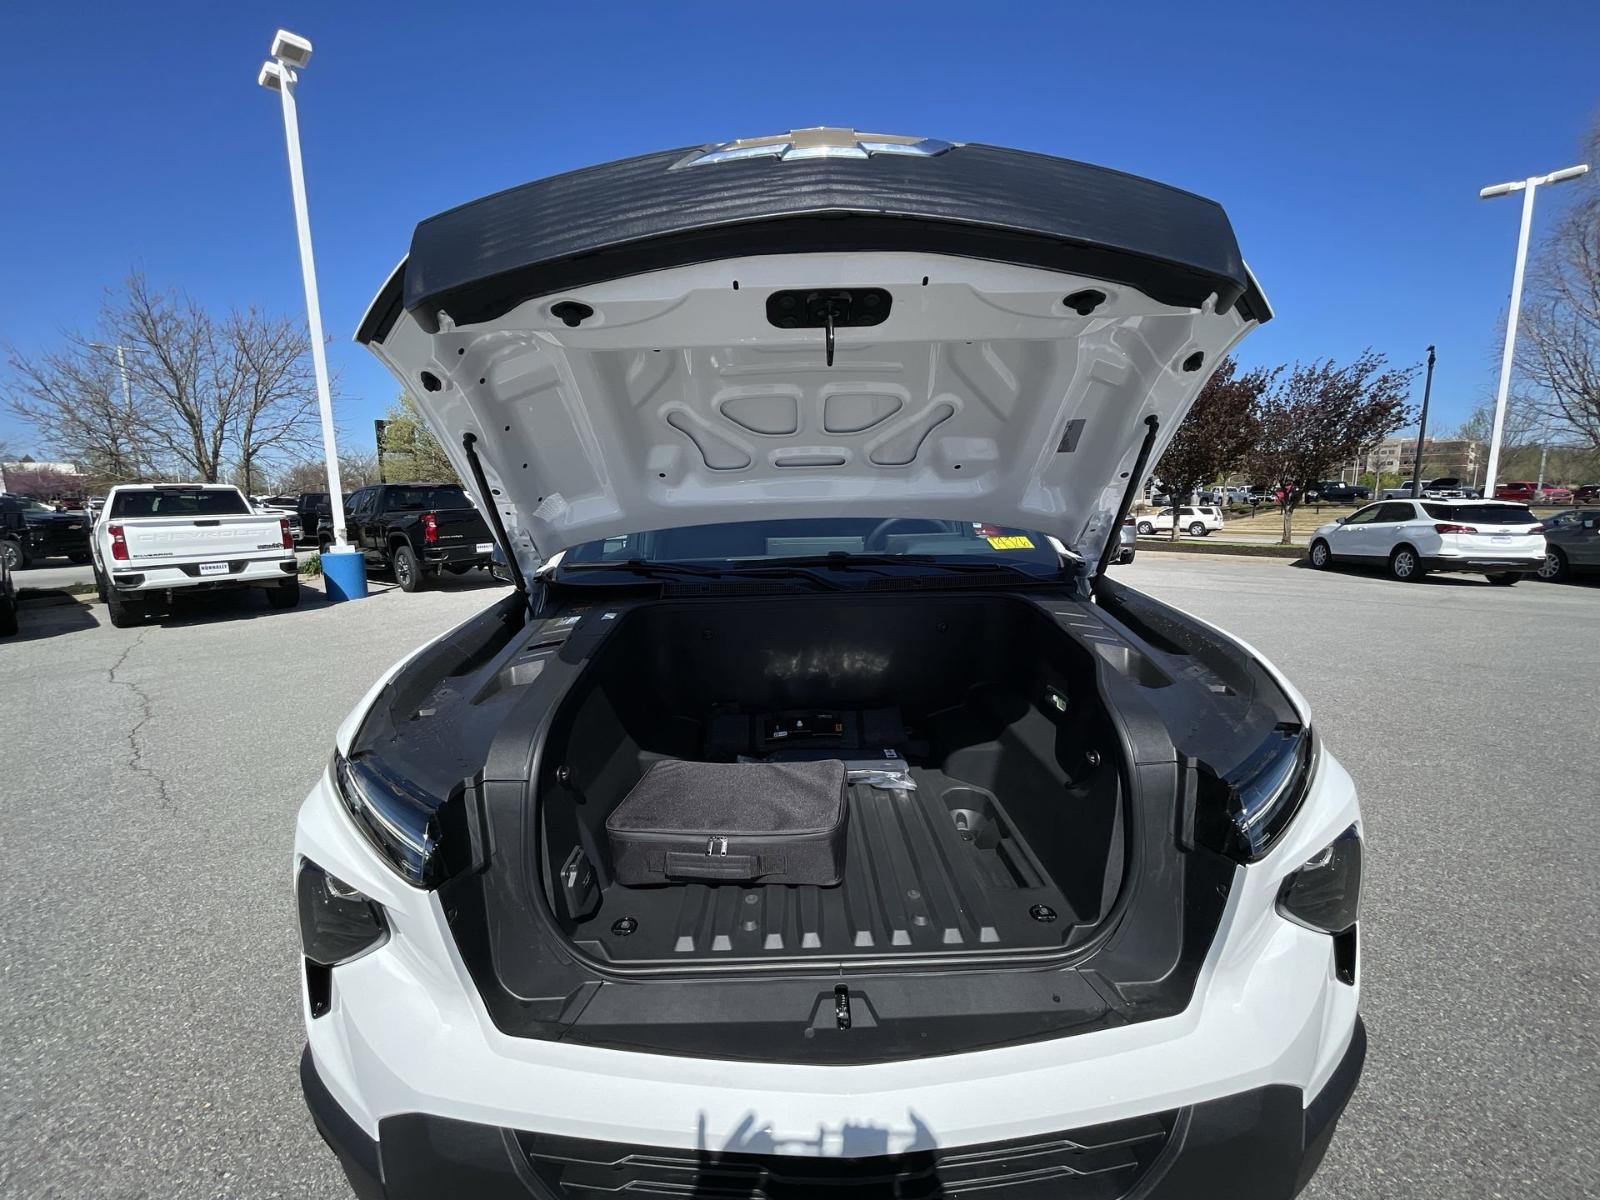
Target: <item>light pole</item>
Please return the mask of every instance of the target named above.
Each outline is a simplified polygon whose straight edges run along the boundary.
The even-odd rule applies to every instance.
[[[91,348],[115,351],[125,410],[131,413],[131,390],[129,373],[126,360],[126,346],[119,344],[113,345],[93,341],[86,343]]]
[[[1484,488],[1485,498],[1494,498],[1520,305],[1526,257],[1536,188],[1578,177],[1588,172],[1588,164],[1580,164],[1547,174],[1490,186],[1480,190],[1480,198],[1486,199],[1523,191],[1523,204],[1504,345]]]
[[[1420,498],[1420,468],[1424,451],[1428,412],[1431,393],[1431,382],[1435,364],[1435,347],[1431,344],[1427,349],[1427,362],[1424,397],[1421,410],[1417,443],[1413,466],[1411,485],[1411,495],[1413,499]]]
[[[347,540],[346,523],[331,404],[331,399],[307,205],[294,89],[298,81],[297,69],[304,69],[313,50],[310,41],[280,28],[275,35],[271,48],[272,60],[263,64],[258,75],[258,84],[279,94],[281,100],[292,194],[307,311],[308,326],[319,405],[334,540],[329,559],[323,562],[325,582],[330,600],[354,599],[366,595],[364,557],[352,552]]]
[[[124,407],[124,418],[133,424],[133,415],[130,375],[127,363],[127,347],[121,344],[113,345],[91,341],[86,344],[95,349],[115,351]],[[136,447],[133,452],[133,468],[137,476],[143,478],[143,465],[139,460],[139,454]]]
[[[378,470],[381,483],[387,483],[384,456],[384,438],[388,422],[384,418],[374,419],[374,427]]]

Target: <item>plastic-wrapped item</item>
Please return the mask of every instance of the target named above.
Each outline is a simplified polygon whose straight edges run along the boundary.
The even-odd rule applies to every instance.
[[[909,765],[903,761],[875,760],[867,762],[846,762],[847,779],[850,784],[864,784],[874,789],[916,791],[917,785],[910,772]]]

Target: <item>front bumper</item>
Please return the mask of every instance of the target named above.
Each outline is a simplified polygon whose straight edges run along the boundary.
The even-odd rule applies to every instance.
[[[1283,880],[1360,818],[1349,774],[1325,751],[1300,816],[1268,858],[1240,870],[1193,1000],[1182,1014],[1105,1030],[961,1054],[846,1067],[677,1057],[507,1036],[495,1027],[462,962],[438,895],[410,888],[380,861],[349,819],[326,773],[300,811],[295,855],[313,860],[384,906],[392,936],[381,948],[333,970],[327,1013],[307,1019],[316,1111],[330,1141],[387,1188],[361,1194],[396,1198],[424,1194],[551,1196],[525,1151],[530,1139],[558,1140],[627,1167],[658,1160],[699,1165],[707,1153],[778,1155],[787,1171],[804,1161],[947,1154],[951,1173],[968,1151],[980,1155],[1051,1155],[1066,1132],[1088,1133],[1126,1122],[1165,1122],[1174,1161],[1144,1164],[1167,1191],[1046,1192],[1085,1197],[1228,1195],[1290,1196],[1315,1165],[1360,1069],[1359,991],[1339,977],[1332,938],[1285,920],[1274,908]],[[463,1172],[452,1189],[411,1191],[411,1171],[437,1181],[434,1154]],[[498,1192],[476,1185],[482,1161],[524,1189]],[[1227,1183],[1226,1193],[1202,1192],[1186,1181],[1210,1173]],[[1261,1168],[1262,1191],[1253,1192],[1257,1159],[1294,1163],[1294,1171]]]
[[[91,547],[87,529],[67,530],[51,529],[44,531],[36,527],[30,530],[27,546],[30,558],[64,557],[91,553]]]
[[[407,1200],[467,1194],[478,1200],[552,1200],[557,1197],[636,1191],[648,1194],[767,1196],[976,1196],[1028,1200],[1204,1200],[1209,1197],[1251,1200],[1293,1197],[1316,1171],[1361,1074],[1366,1050],[1366,1030],[1358,1017],[1337,1068],[1308,1105],[1294,1086],[1272,1085],[1185,1107],[1029,1139],[943,1149],[929,1136],[898,1153],[837,1157],[772,1153],[767,1130],[750,1130],[737,1149],[682,1149],[557,1137],[415,1113],[384,1117],[374,1140],[341,1108],[319,1075],[309,1045],[301,1058],[301,1083],[317,1130],[336,1154],[359,1200]],[[886,1131],[862,1124],[855,1134],[864,1150],[887,1144]]]

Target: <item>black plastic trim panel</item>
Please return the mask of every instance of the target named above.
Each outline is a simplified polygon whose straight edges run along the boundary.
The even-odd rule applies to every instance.
[[[931,158],[885,154],[865,159],[745,160],[671,169],[697,148],[682,148],[599,165],[535,181],[458,207],[418,224],[407,260],[381,290],[355,335],[360,342],[382,341],[404,307],[431,331],[442,308],[460,325],[488,321],[527,300],[636,274],[728,258],[774,253],[900,251],[953,255],[1026,265],[1126,284],[1165,304],[1196,308],[1215,293],[1224,312],[1237,303],[1243,316],[1264,322],[1272,313],[1244,264],[1228,217],[1217,203],[1175,188],[1091,164],[989,145],[967,144]]]

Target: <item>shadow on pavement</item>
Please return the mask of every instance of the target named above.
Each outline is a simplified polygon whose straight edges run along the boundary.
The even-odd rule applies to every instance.
[[[287,618],[297,614],[331,607],[333,603],[327,598],[320,579],[302,579],[299,604],[291,609],[271,609],[260,589],[175,596],[171,606],[156,610],[141,623],[173,628],[223,621],[252,620],[263,618]],[[482,591],[504,589],[509,585],[483,571],[474,571],[461,576],[444,575],[427,579],[420,591]],[[380,595],[401,590],[391,578],[368,576],[368,595]]]
[[[508,581],[490,575],[487,571],[475,569],[460,575],[455,575],[445,572],[435,575],[428,575],[418,590],[422,592],[433,591],[452,592],[500,589],[510,586]],[[369,593],[376,594],[402,591],[387,571],[369,567],[367,581]]]
[[[227,621],[254,620],[264,618],[291,618],[296,614],[328,607],[330,603],[319,587],[306,585],[302,582],[299,602],[294,608],[276,609],[269,607],[263,589],[246,588],[235,591],[175,595],[170,605],[152,606],[151,610],[139,624],[176,628]]]
[[[1419,580],[1405,581],[1390,578],[1384,564],[1371,565],[1340,562],[1335,565],[1321,569],[1331,574],[1355,577],[1365,577],[1398,587],[1500,588],[1504,586],[1493,583],[1487,576],[1471,573],[1431,572]],[[1568,586],[1585,582],[1600,583],[1600,574],[1589,581],[1578,578],[1570,578],[1561,584],[1549,584],[1529,574],[1525,574],[1516,587],[1541,588],[1548,586]],[[1302,557],[1285,564],[1301,570],[1317,572],[1308,559]]]
[[[16,635],[0,640],[0,650],[8,644],[40,640],[93,628],[102,623],[91,610],[92,596],[74,596],[66,592],[41,589],[21,599],[18,608],[19,631]]]

